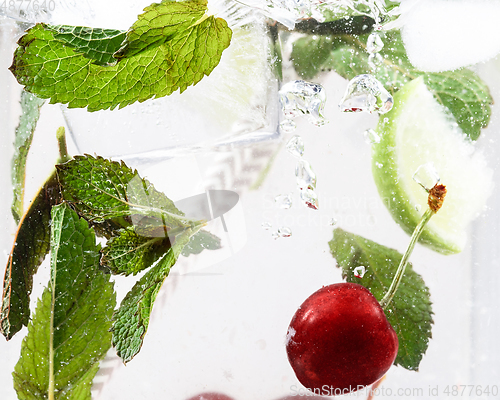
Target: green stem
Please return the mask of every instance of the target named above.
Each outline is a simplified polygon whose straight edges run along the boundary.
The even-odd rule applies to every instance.
[[[410,242],[407,249],[402,258],[397,271],[389,289],[382,300],[380,302],[381,307],[384,309],[388,306],[394,296],[403,277],[410,256],[414,248],[416,243],[421,235],[427,223],[430,219],[435,213],[429,207],[422,217],[414,231],[411,237]]]
[[[59,151],[59,159],[58,163],[63,163],[69,161],[70,157],[68,153],[67,148],[65,133],[65,128],[62,126],[57,129],[56,135],[58,143]]]

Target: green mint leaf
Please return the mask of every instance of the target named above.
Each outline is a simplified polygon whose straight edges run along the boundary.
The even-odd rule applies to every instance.
[[[52,205],[59,202],[59,195],[57,179],[54,173],[39,191],[21,220],[15,238],[13,248],[9,256],[3,282],[3,294],[0,318],[0,329],[3,335],[9,340],[24,326],[28,325],[30,313],[29,305],[33,282],[33,276],[48,253],[50,248],[50,225]]]
[[[119,235],[110,239],[102,251],[101,265],[107,267],[113,274],[134,275],[143,270],[149,267],[168,251],[170,247],[170,242],[169,237],[164,234],[157,236],[142,236],[138,234],[135,226],[131,226],[126,229],[122,229]]]
[[[482,129],[488,125],[490,118],[493,100],[486,85],[475,73],[468,69],[440,72],[423,72],[414,68],[409,61],[399,31],[386,32],[384,40],[385,45],[380,53],[384,60],[382,64],[373,75],[393,94],[411,80],[422,76],[428,88],[439,102],[450,110],[462,130],[470,139],[475,140],[479,137]],[[358,75],[370,73],[370,69],[366,47],[367,36],[343,35],[335,37],[327,38],[320,36],[310,36],[299,40],[292,52],[292,59],[298,73],[310,79],[321,70],[333,70],[346,79],[351,79]],[[330,43],[330,53],[325,57],[327,44]],[[310,59],[316,60],[317,64],[311,64]]]
[[[221,239],[215,235],[205,230],[200,230],[199,232],[192,236],[190,240],[182,250],[182,255],[186,257],[192,254],[198,254],[205,250],[216,250],[221,248]]]
[[[12,168],[13,200],[11,209],[15,221],[19,224],[22,215],[24,210],[24,196],[25,180],[26,164],[27,158],[32,141],[34,132],[40,115],[40,109],[45,101],[37,98],[36,96],[25,91],[21,92],[21,108],[22,112],[19,123],[15,131],[14,152],[11,164]]]
[[[125,46],[118,55],[135,54],[111,66],[95,65],[95,59],[86,58],[91,56],[91,51],[79,42],[77,49],[67,44],[68,38],[56,38],[60,34],[42,24],[37,24],[19,39],[11,70],[20,84],[24,85],[26,90],[42,98],[50,98],[51,103],[65,103],[71,108],[85,108],[89,111],[124,107],[135,102],[169,95],[178,90],[182,93],[189,86],[197,83],[217,66],[223,51],[229,46],[232,32],[224,20],[210,16],[199,20],[184,30],[181,26],[174,36],[160,45],[164,38],[153,44],[151,35],[147,34],[144,27],[136,31],[132,30],[130,39],[125,41]],[[185,5],[199,2],[192,0],[180,3]],[[132,32],[137,32],[139,36],[133,36]],[[157,26],[153,26],[154,32],[157,32]],[[102,43],[97,47],[102,51]],[[153,23],[158,22],[153,17]]]
[[[156,3],[149,6],[144,9],[144,13],[138,16],[138,20],[134,23],[127,33],[125,41],[122,47],[115,53],[115,58],[120,59],[132,56],[138,53],[161,45],[173,38],[178,32],[189,28],[203,17],[207,8],[207,0],[201,0],[177,1],[173,0],[164,0],[160,3]]]
[[[73,48],[75,52],[91,60],[93,64],[104,66],[115,64],[117,60],[112,56],[121,46],[126,36],[126,31],[107,29],[61,25],[42,25],[48,30],[53,31],[54,40],[65,44]]]
[[[112,339],[113,344],[116,348],[117,354],[122,358],[125,363],[129,362],[140,350],[147,330],[152,309],[154,302],[161,287],[171,268],[175,263],[180,253],[184,247],[196,230],[187,229],[175,238],[175,242],[162,259],[143,276],[126,295],[119,308],[113,316]]]
[[[399,340],[399,349],[395,364],[410,370],[418,370],[420,362],[428,346],[428,342],[431,336],[432,311],[429,291],[420,275],[413,270],[412,265],[408,263],[404,276],[392,301],[385,310],[386,316],[396,332]],[[360,284],[369,289],[376,298],[380,301],[388,290],[401,260],[402,256],[399,252],[367,239],[339,229],[335,229],[333,238],[329,243],[331,252],[342,272],[346,281]],[[357,278],[354,274],[354,268],[364,265],[366,272],[362,278]]]
[[[143,219],[146,215],[155,220],[159,221],[169,229],[182,228],[190,225],[190,220],[184,217],[182,212],[177,209],[172,201],[162,193],[157,191],[152,184],[138,175],[137,171],[131,169],[124,164],[104,159],[100,157],[95,158],[91,156],[76,156],[73,160],[56,166],[57,174],[63,199],[73,204],[76,209],[85,219],[98,223],[108,219],[117,220],[124,217],[128,219],[127,225],[133,224],[139,227],[143,226]],[[148,224],[142,228],[148,230]]]
[[[95,236],[85,220],[79,218],[66,203],[52,208],[51,243],[51,277],[49,283],[37,305],[34,317],[28,328],[28,333],[22,342],[21,357],[15,367],[14,375],[14,386],[20,399],[91,399],[90,391],[93,378],[97,371],[99,362],[111,346],[111,336],[110,331],[112,314],[116,303],[113,285],[109,280],[110,276],[99,270],[99,247],[95,241]]]

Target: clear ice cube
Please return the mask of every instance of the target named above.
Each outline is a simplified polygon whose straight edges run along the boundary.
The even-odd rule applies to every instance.
[[[384,114],[391,110],[393,105],[393,99],[387,90],[383,87],[382,83],[370,74],[363,74],[355,77],[350,81],[340,105],[341,111],[346,112],[363,112],[361,111],[372,113],[377,112],[381,114]]]
[[[324,106],[326,101],[326,94],[324,89],[321,85],[300,80],[297,80],[286,83],[279,92],[280,103],[286,119],[292,119],[302,115],[306,115],[310,122],[317,126],[323,125],[327,122],[323,115]]]

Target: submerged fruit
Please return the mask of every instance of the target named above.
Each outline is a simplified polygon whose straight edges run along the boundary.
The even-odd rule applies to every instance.
[[[398,349],[398,338],[375,297],[363,286],[353,283],[339,283],[324,287],[313,294],[303,303],[294,316],[288,329],[286,349],[289,361],[299,381],[308,389],[320,393],[326,386],[332,395],[345,394],[371,384],[381,378],[394,362]]]
[[[224,394],[219,393],[215,392],[204,392],[206,393],[201,393],[188,399],[189,400],[233,400],[232,398]]]
[[[493,171],[487,167],[485,158],[464,135],[447,110],[439,104],[428,89],[421,77],[407,84],[394,96],[394,108],[381,119],[377,131],[381,141],[373,145],[373,175],[380,195],[394,218],[409,235],[418,223],[427,203],[427,193],[412,177],[421,166],[432,165],[442,182],[446,185],[448,192],[446,201],[439,213],[428,223],[419,241],[442,253],[448,254],[461,252],[465,246],[467,225],[482,210],[491,191]]]

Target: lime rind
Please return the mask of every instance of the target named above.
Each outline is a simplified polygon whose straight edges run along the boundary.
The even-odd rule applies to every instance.
[[[427,192],[411,178],[420,165],[432,162],[437,170],[443,184],[447,185],[448,193],[442,208],[429,222],[420,239],[421,243],[441,253],[452,254],[460,252],[464,249],[467,238],[467,226],[484,208],[493,186],[493,171],[487,166],[485,158],[463,134],[447,109],[440,105],[427,88],[422,78],[418,78],[407,84],[395,96],[393,109],[381,119],[377,130],[382,140],[373,146],[373,174],[379,193],[394,219],[408,234],[412,233],[427,206]]]

